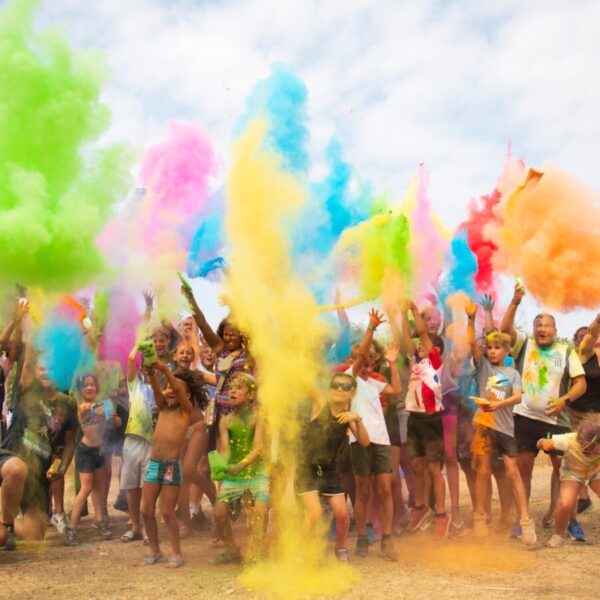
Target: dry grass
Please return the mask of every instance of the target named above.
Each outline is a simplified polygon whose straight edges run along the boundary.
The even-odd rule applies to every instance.
[[[434,544],[427,538],[402,536],[395,540],[401,558],[397,564],[386,563],[374,547],[369,558],[351,562],[361,575],[361,582],[342,597],[356,599],[434,598],[438,595],[446,600],[458,598],[594,598],[595,566],[599,551],[591,544],[570,544],[559,550],[547,549],[542,545],[551,533],[538,526],[540,542],[536,548],[529,550],[501,535],[492,535],[482,543],[466,537],[460,540]],[[65,600],[89,600],[113,598],[152,600],[165,597],[180,598],[254,597],[236,581],[241,569],[233,567],[213,567],[208,562],[221,548],[212,546],[209,533],[197,533],[182,543],[187,563],[180,571],[172,571],[161,565],[150,567],[141,565],[144,549],[140,542],[124,545],[117,540],[101,541],[84,521],[81,531],[83,546],[79,548],[66,548],[57,534],[51,530],[45,543],[23,546],[15,553],[0,552],[0,597],[24,600],[61,598]],[[538,525],[547,503],[550,468],[541,464],[536,468],[531,507]],[[596,509],[580,519],[591,540],[600,540],[600,526]],[[118,533],[124,530],[125,517],[117,513],[113,520],[113,530]],[[464,512],[468,512],[468,502],[464,497]]]

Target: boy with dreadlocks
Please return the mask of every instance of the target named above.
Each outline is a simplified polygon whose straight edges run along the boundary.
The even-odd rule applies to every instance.
[[[539,439],[536,446],[545,452],[558,451],[564,452],[560,473],[560,492],[558,504],[555,513],[555,532],[547,543],[548,547],[556,548],[564,545],[567,528],[570,517],[573,513],[581,487],[587,483],[600,498],[600,418],[596,415],[590,415],[581,422],[576,432],[554,435],[549,439]]]
[[[159,412],[158,420],[153,438],[150,459],[142,490],[141,510],[147,535],[150,543],[151,553],[145,557],[145,563],[152,565],[164,559],[159,546],[155,512],[159,495],[161,499],[161,512],[169,530],[172,553],[168,566],[178,568],[184,564],[180,548],[179,530],[175,514],[175,509],[180,491],[181,477],[180,452],[191,418],[193,406],[201,403],[204,394],[201,384],[191,371],[182,369],[172,373],[165,363],[157,361],[146,369]],[[159,372],[167,381],[163,392],[158,379]]]

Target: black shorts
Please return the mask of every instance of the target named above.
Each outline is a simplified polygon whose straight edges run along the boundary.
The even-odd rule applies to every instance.
[[[472,452],[474,456],[480,456],[485,455],[492,456],[496,453],[502,456],[507,456],[513,458],[517,456],[517,443],[515,438],[509,435],[481,425],[477,425],[472,444]]]
[[[444,434],[441,413],[426,414],[410,412],[409,414],[407,432],[407,441],[408,451],[411,458],[426,458],[428,462],[442,461],[444,458]]]
[[[104,467],[104,457],[101,447],[90,447],[80,442],[77,447],[76,451],[75,462],[77,470],[81,473],[92,473],[97,469]]]
[[[552,436],[571,432],[569,428],[544,422],[515,414],[514,416],[515,432],[515,436],[517,443],[517,448],[518,452],[532,452],[537,456],[538,452],[537,443],[539,439],[544,439]],[[562,455],[562,452],[552,451],[550,454]]]
[[[387,409],[384,415],[387,431],[390,439],[390,443],[392,446],[401,447],[402,443],[400,429],[400,425],[395,404],[387,407]]]
[[[350,457],[354,474],[362,476],[378,475],[392,472],[391,461],[391,446],[371,443],[366,448],[355,442],[350,444]]]
[[[300,465],[295,484],[296,494],[300,495],[315,491],[324,496],[332,496],[344,494],[339,473],[335,465]]]

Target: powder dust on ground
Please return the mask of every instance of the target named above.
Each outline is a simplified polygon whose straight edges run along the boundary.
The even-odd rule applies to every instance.
[[[493,534],[483,542],[474,539],[468,534],[458,540],[435,544],[425,535],[410,536],[405,534],[394,539],[401,558],[398,563],[386,563],[375,544],[368,558],[360,559],[354,556],[355,536],[351,534],[349,544],[352,566],[358,573],[358,582],[338,598],[361,600],[431,598],[438,594],[446,600],[465,598],[475,599],[534,598],[597,598],[595,567],[599,555],[596,543],[600,543],[599,500],[594,497],[594,509],[579,519],[591,539],[589,544],[571,543],[560,549],[548,549],[543,546],[552,532],[541,528],[542,516],[547,506],[551,470],[547,465],[541,464],[535,468],[531,507],[536,520],[539,542],[533,549],[527,549],[503,535]],[[232,566],[218,567],[210,565],[210,560],[222,550],[222,546],[212,544],[210,531],[196,532],[182,542],[187,565],[176,571],[159,564],[151,567],[143,564],[144,547],[141,542],[121,543],[118,538],[125,529],[127,515],[111,511],[112,540],[102,540],[90,526],[90,517],[83,519],[80,531],[81,547],[73,548],[64,546],[62,537],[49,527],[46,542],[24,544],[14,553],[0,552],[0,598],[27,600],[60,598],[66,600],[140,599],[147,600],[166,597],[174,599],[233,598],[268,598],[246,589],[238,580],[243,568]],[[470,511],[463,478],[461,508],[466,516]],[[160,532],[163,550],[168,557],[167,532],[162,526]],[[244,518],[236,523],[236,533],[242,539],[245,534]],[[319,597],[330,597],[326,586]],[[498,505],[495,501],[493,513],[498,514]]]

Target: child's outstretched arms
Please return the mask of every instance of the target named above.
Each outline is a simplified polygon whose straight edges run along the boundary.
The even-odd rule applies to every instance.
[[[224,345],[223,341],[211,327],[197,303],[192,290],[188,286],[182,285],[181,288],[181,292],[188,301],[194,319],[208,345],[214,350],[217,355],[222,351]]]
[[[385,322],[383,318],[383,314],[379,312],[375,309],[371,309],[369,313],[369,323],[366,330],[358,350],[357,356],[352,365],[352,374],[356,377],[363,367],[368,358],[374,333],[379,325]]]
[[[482,357],[482,353],[475,336],[475,319],[478,307],[476,303],[469,299],[466,304],[465,309],[467,317],[467,340],[470,346],[474,363],[478,364]]]

